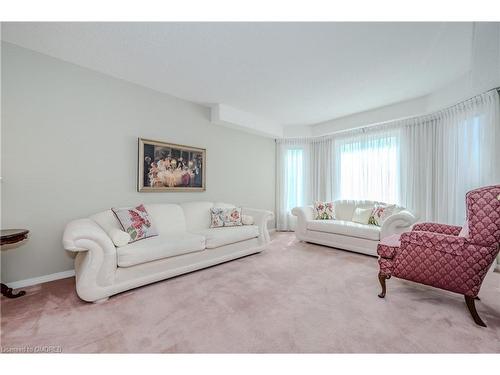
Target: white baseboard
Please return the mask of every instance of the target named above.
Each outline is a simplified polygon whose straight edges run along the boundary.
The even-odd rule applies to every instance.
[[[6,284],[11,288],[15,289],[22,288],[39,284],[47,282],[66,278],[71,277],[75,275],[75,269],[71,270],[65,271],[42,276],[18,281]]]
[[[267,230],[269,231],[267,232],[271,233],[275,233],[276,232],[276,228],[272,228]]]

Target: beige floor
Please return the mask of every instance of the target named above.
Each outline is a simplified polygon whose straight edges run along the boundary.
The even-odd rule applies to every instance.
[[[296,241],[292,233],[275,234],[271,244],[266,252],[116,295],[104,304],[90,304],[79,300],[74,291],[74,278],[66,279],[28,288],[26,296],[17,300],[1,299],[1,345],[4,352],[26,349],[73,352],[458,352],[500,352],[500,273],[489,273],[484,281],[477,308],[489,328],[478,327],[472,321],[461,296],[394,278],[388,281],[388,295],[384,301],[376,297],[379,290],[376,258]]]

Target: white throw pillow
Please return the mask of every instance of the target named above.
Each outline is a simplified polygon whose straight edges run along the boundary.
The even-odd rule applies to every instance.
[[[112,228],[108,234],[116,247],[121,247],[126,245],[130,242],[131,238],[129,234],[127,232],[114,228]]]
[[[368,224],[373,210],[373,208],[369,208],[365,209],[359,207],[355,209],[352,219],[353,222],[356,222],[362,224]]]
[[[252,216],[246,215],[242,215],[242,224],[245,225],[253,225],[254,223],[254,218]]]

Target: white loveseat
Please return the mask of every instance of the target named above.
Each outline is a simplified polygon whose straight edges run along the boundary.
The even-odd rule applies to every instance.
[[[144,204],[159,235],[134,242],[121,247],[116,247],[109,235],[122,227],[110,209],[87,218],[75,220],[66,225],[63,237],[64,249],[78,253],[75,260],[76,288],[79,297],[86,301],[103,301],[112,295],[147,284],[217,264],[262,251],[270,240],[266,223],[274,217],[271,211],[243,208],[242,215],[253,216],[254,225],[216,228],[210,228],[210,208],[215,207],[235,207],[227,204],[208,202],[191,202],[180,204]]]
[[[297,207],[292,210],[292,214],[297,217],[297,224],[295,230],[296,237],[300,240],[376,256],[377,245],[382,238],[407,231],[417,221],[415,215],[408,210],[401,207],[397,206],[393,214],[386,219],[381,227],[368,224],[361,224],[351,221],[356,208],[369,208],[380,202],[371,201],[339,200],[334,202],[335,220],[314,220],[314,206]]]

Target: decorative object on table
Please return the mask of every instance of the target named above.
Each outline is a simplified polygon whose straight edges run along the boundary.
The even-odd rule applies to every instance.
[[[201,148],[167,143],[163,142],[139,138],[138,143],[138,192],[145,192],[186,191],[205,191],[206,169],[206,150]]]
[[[1,246],[19,243],[28,238],[29,231],[25,229],[9,229],[5,230],[1,230],[0,244]],[[1,284],[1,294],[8,298],[17,298],[22,296],[27,293],[24,291],[20,291],[16,293],[13,292],[13,289],[2,283]]]
[[[466,195],[467,220],[465,224],[469,230],[457,226],[433,223],[417,223],[411,231],[384,239],[379,245],[377,251],[379,255],[379,279],[382,289],[379,297],[384,298],[386,293],[386,280],[393,276],[457,293],[464,295],[466,304],[476,324],[481,326],[486,327],[476,310],[475,305],[483,280],[499,252],[500,234],[500,202],[496,197],[500,192],[500,184],[469,191]]]
[[[113,212],[120,223],[124,231],[129,234],[130,238],[129,244],[130,243],[150,237],[157,236],[158,234],[152,223],[151,219],[143,204],[142,204],[134,208],[119,208],[121,209],[112,208]]]
[[[331,220],[335,218],[334,207],[334,203],[332,202],[326,202],[316,201],[315,203],[314,201],[315,216],[315,220]]]

